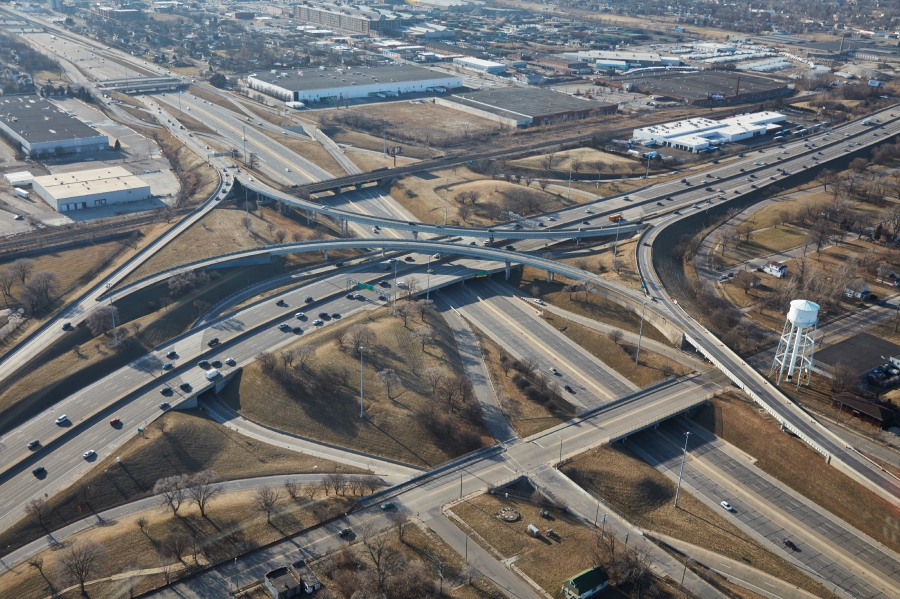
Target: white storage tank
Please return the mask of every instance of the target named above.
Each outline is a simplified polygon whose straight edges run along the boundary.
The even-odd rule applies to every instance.
[[[792,323],[796,326],[801,327],[814,325],[818,319],[819,305],[813,302],[806,300],[794,300],[790,302],[790,307],[787,318]]]

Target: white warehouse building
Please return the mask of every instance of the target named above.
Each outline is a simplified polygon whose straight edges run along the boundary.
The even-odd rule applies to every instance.
[[[121,166],[114,166],[105,168],[35,177],[32,182],[33,190],[56,211],[65,212],[150,199],[151,195],[150,185]]]
[[[391,96],[409,92],[424,93],[440,87],[441,91],[462,87],[461,78],[425,68],[403,64],[368,67],[321,68],[296,71],[276,71],[250,74],[247,78],[247,86],[287,102],[292,101],[305,103],[370,97],[380,94]]]
[[[73,115],[62,111],[55,104],[37,95],[4,97],[0,104],[0,127],[10,141],[14,141],[19,147],[15,149],[33,158],[71,154],[89,153],[109,150],[109,141],[107,137]]]
[[[776,124],[786,120],[786,115],[774,112],[759,112],[735,116],[717,121],[701,117],[635,129],[631,139],[646,146],[650,142],[687,151],[698,152],[719,144],[733,142],[763,135],[770,131],[782,129]]]
[[[457,57],[453,59],[453,63],[469,70],[484,72],[490,74],[502,74],[506,72],[506,65],[497,62],[471,57],[466,56],[462,57]]]

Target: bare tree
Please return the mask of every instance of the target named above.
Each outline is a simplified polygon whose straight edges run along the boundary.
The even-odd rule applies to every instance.
[[[402,508],[388,513],[388,518],[397,529],[398,541],[403,542],[404,540],[404,528],[410,521],[410,516],[408,511]]]
[[[259,362],[261,371],[267,374],[271,374],[274,370],[277,364],[277,358],[273,353],[264,351],[257,354],[255,359]]]
[[[344,495],[346,489],[348,484],[348,480],[345,474],[338,472],[334,472],[327,474],[324,478],[325,484],[329,486],[334,491],[335,495]]]
[[[18,276],[11,269],[7,268],[0,271],[0,293],[2,293],[7,308],[9,308],[13,299],[12,291],[18,281]]]
[[[214,472],[207,469],[196,474],[189,478],[187,490],[192,502],[196,504],[201,513],[201,517],[205,517],[205,512],[209,502],[222,494],[223,490],[221,485],[217,483],[217,478]]]
[[[280,492],[274,487],[266,485],[256,489],[253,497],[254,509],[260,512],[265,512],[267,516],[267,523],[271,525],[271,515],[281,497]]]
[[[348,328],[344,334],[342,343],[347,347],[347,351],[354,355],[358,355],[359,348],[364,347],[370,347],[376,343],[377,337],[376,333],[369,326],[362,324],[354,324]]]
[[[433,341],[436,335],[436,331],[431,327],[427,326],[414,332],[414,335],[418,340],[421,344],[422,352],[424,353],[426,345],[432,341]]]
[[[113,321],[119,322],[118,314],[118,310],[116,306],[101,305],[97,307],[90,312],[85,320],[86,325],[90,331],[92,335],[97,336],[105,333],[111,330],[113,326]]]
[[[180,562],[187,551],[191,543],[191,536],[181,533],[170,533],[162,540],[162,548],[166,555],[173,557]]]
[[[370,494],[384,485],[377,475],[373,474],[366,474],[362,479],[362,484],[366,491]]]
[[[34,310],[42,309],[50,304],[59,285],[59,281],[55,273],[48,271],[40,271],[33,274],[22,290],[21,297],[22,301],[27,304]]]
[[[550,182],[546,179],[541,178],[537,180],[538,185],[542,191],[545,191],[548,186],[549,186]]]
[[[298,368],[302,371],[306,371],[308,367],[314,359],[316,354],[316,347],[312,345],[305,345],[298,348],[295,352],[295,360]]]
[[[65,573],[80,586],[81,595],[85,595],[85,583],[92,577],[100,574],[106,558],[106,553],[104,547],[98,543],[89,540],[75,543],[60,556],[59,561]]]
[[[141,515],[136,519],[135,523],[139,528],[142,533],[146,534],[146,528],[149,523],[148,517]]]
[[[153,493],[159,496],[160,507],[172,509],[173,515],[177,515],[180,508],[185,498],[187,477],[183,475],[168,477],[158,480],[154,486]]]
[[[373,566],[373,572],[374,582],[379,592],[383,590],[388,576],[402,557],[396,549],[389,541],[388,535],[380,533],[374,523],[368,522],[362,526],[360,533],[364,548]]]
[[[41,576],[49,586],[51,591],[51,596],[55,596],[53,585],[49,579],[44,571],[44,558],[40,556],[33,556],[27,560],[27,564],[38,571]]]
[[[283,243],[287,235],[285,231],[281,229],[276,229],[273,234],[275,241],[279,244]]]
[[[393,391],[400,387],[402,382],[399,376],[394,369],[384,369],[376,374],[379,383],[390,401],[396,398],[393,395]]]
[[[420,321],[424,323],[425,319],[428,314],[434,307],[434,300],[425,299],[414,302],[413,309],[416,315],[419,317]]]
[[[608,338],[616,344],[620,344],[620,343],[624,337],[624,334],[622,330],[615,328],[617,329],[613,329],[607,333]]]
[[[404,327],[407,327],[409,318],[411,316],[411,312],[410,308],[408,304],[402,303],[398,303],[395,307],[395,313],[403,322]]]
[[[443,368],[437,367],[430,367],[422,372],[422,375],[431,387],[432,395],[435,395],[439,386],[446,376],[447,374]]]
[[[25,513],[36,520],[40,526],[46,530],[46,521],[51,512],[51,508],[47,501],[44,497],[38,497],[28,501],[25,507]]]
[[[297,479],[289,478],[284,481],[284,486],[287,493],[289,497],[293,500],[297,500],[300,494],[300,486],[296,480]]]
[[[831,376],[831,387],[833,391],[839,393],[855,387],[858,381],[857,373],[851,368],[842,362],[838,362],[832,369]]]
[[[519,366],[522,373],[526,378],[531,376],[532,373],[536,371],[538,367],[538,363],[537,359],[531,356],[527,356],[519,361]]]
[[[23,287],[34,270],[34,263],[30,260],[26,258],[19,258],[10,264],[9,269],[16,275]]]

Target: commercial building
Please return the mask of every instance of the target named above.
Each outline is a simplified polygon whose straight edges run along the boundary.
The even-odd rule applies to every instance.
[[[666,96],[687,104],[699,106],[714,106],[765,101],[792,94],[794,88],[784,80],[757,74],[742,72],[706,70],[689,72],[675,71],[642,72],[629,75],[601,76],[597,78],[596,83],[624,89],[624,91]]]
[[[142,11],[137,9],[127,9],[102,6],[104,7],[98,7],[98,11],[101,16],[108,19],[123,20],[129,20],[138,18],[142,13]]]
[[[594,64],[599,68],[610,68],[610,66],[623,64],[629,68],[665,66],[677,66],[681,64],[681,60],[677,57],[663,56],[656,53],[646,53],[611,51],[592,51],[567,52],[562,55],[567,60],[575,60]]]
[[[352,8],[348,6],[314,2],[304,2],[293,7],[293,19],[321,26],[329,29],[362,34],[380,34],[406,26],[412,25],[414,20],[412,16],[386,11],[379,11],[368,9],[364,7]]]
[[[848,414],[864,422],[882,429],[887,428],[895,421],[895,412],[884,404],[867,399],[848,392],[843,392],[832,397],[832,407],[842,413]]]
[[[457,57],[453,59],[453,64],[457,65],[470,70],[484,72],[490,74],[502,74],[506,72],[506,67],[504,64],[478,58],[465,56],[463,57]]]
[[[892,369],[897,372],[895,357],[900,357],[900,346],[865,332],[861,332],[849,338],[822,349],[816,349],[813,370],[831,377],[834,367],[840,364],[848,368],[855,374],[861,377],[877,368],[883,371]]]
[[[546,89],[536,88],[510,87],[434,98],[435,103],[444,106],[496,121],[508,126],[523,127],[533,125],[554,123],[600,115],[615,114],[618,108],[617,104],[602,103],[583,99]]]
[[[246,80],[249,87],[285,101],[320,102],[377,96],[387,97],[409,92],[426,92],[431,88],[459,88],[462,84],[461,78],[425,68],[403,64],[367,67],[331,68],[321,67],[311,70],[289,71],[274,71],[250,74]]]
[[[697,152],[719,144],[733,142],[763,135],[769,131],[780,130],[780,126],[774,124],[787,120],[783,114],[772,112],[761,112],[735,116],[718,121],[701,117],[635,129],[631,138],[636,142],[646,146],[656,144],[692,152]]]
[[[33,190],[56,211],[64,212],[146,200],[151,197],[150,185],[122,167],[115,166],[98,169],[35,177],[32,182]]]
[[[107,150],[109,146],[108,138],[74,116],[62,111],[48,100],[35,95],[3,97],[0,101],[0,128],[9,142],[18,145],[18,150],[33,158]]]

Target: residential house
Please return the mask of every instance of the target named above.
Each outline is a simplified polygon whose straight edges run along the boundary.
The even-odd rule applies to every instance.
[[[761,284],[761,279],[750,271],[741,270],[737,272],[734,279],[735,283],[740,287],[744,289],[755,288],[759,287]]]
[[[871,295],[867,284],[861,279],[854,279],[847,283],[844,288],[844,295],[849,298],[864,300],[868,299]]]
[[[288,599],[302,595],[302,588],[301,581],[296,577],[291,569],[287,567],[282,567],[267,573],[264,578],[264,585],[274,599]]]
[[[842,413],[846,413],[867,423],[882,429],[893,424],[895,413],[883,404],[870,400],[861,397],[848,392],[842,392],[832,398],[832,407],[839,410]]]
[[[608,586],[609,576],[601,566],[596,566],[580,573],[571,579],[562,583],[562,591],[564,596],[571,599],[583,599],[597,595]]]
[[[788,271],[788,267],[784,264],[779,262],[773,261],[768,261],[762,268],[763,272],[769,274],[778,278],[781,278],[786,275]]]
[[[900,274],[892,271],[883,271],[876,277],[876,282],[886,285],[893,286],[900,286]]]
[[[317,576],[316,575],[303,560],[292,563],[292,566],[299,577],[303,586],[304,590],[307,594],[313,594],[322,586]]]

